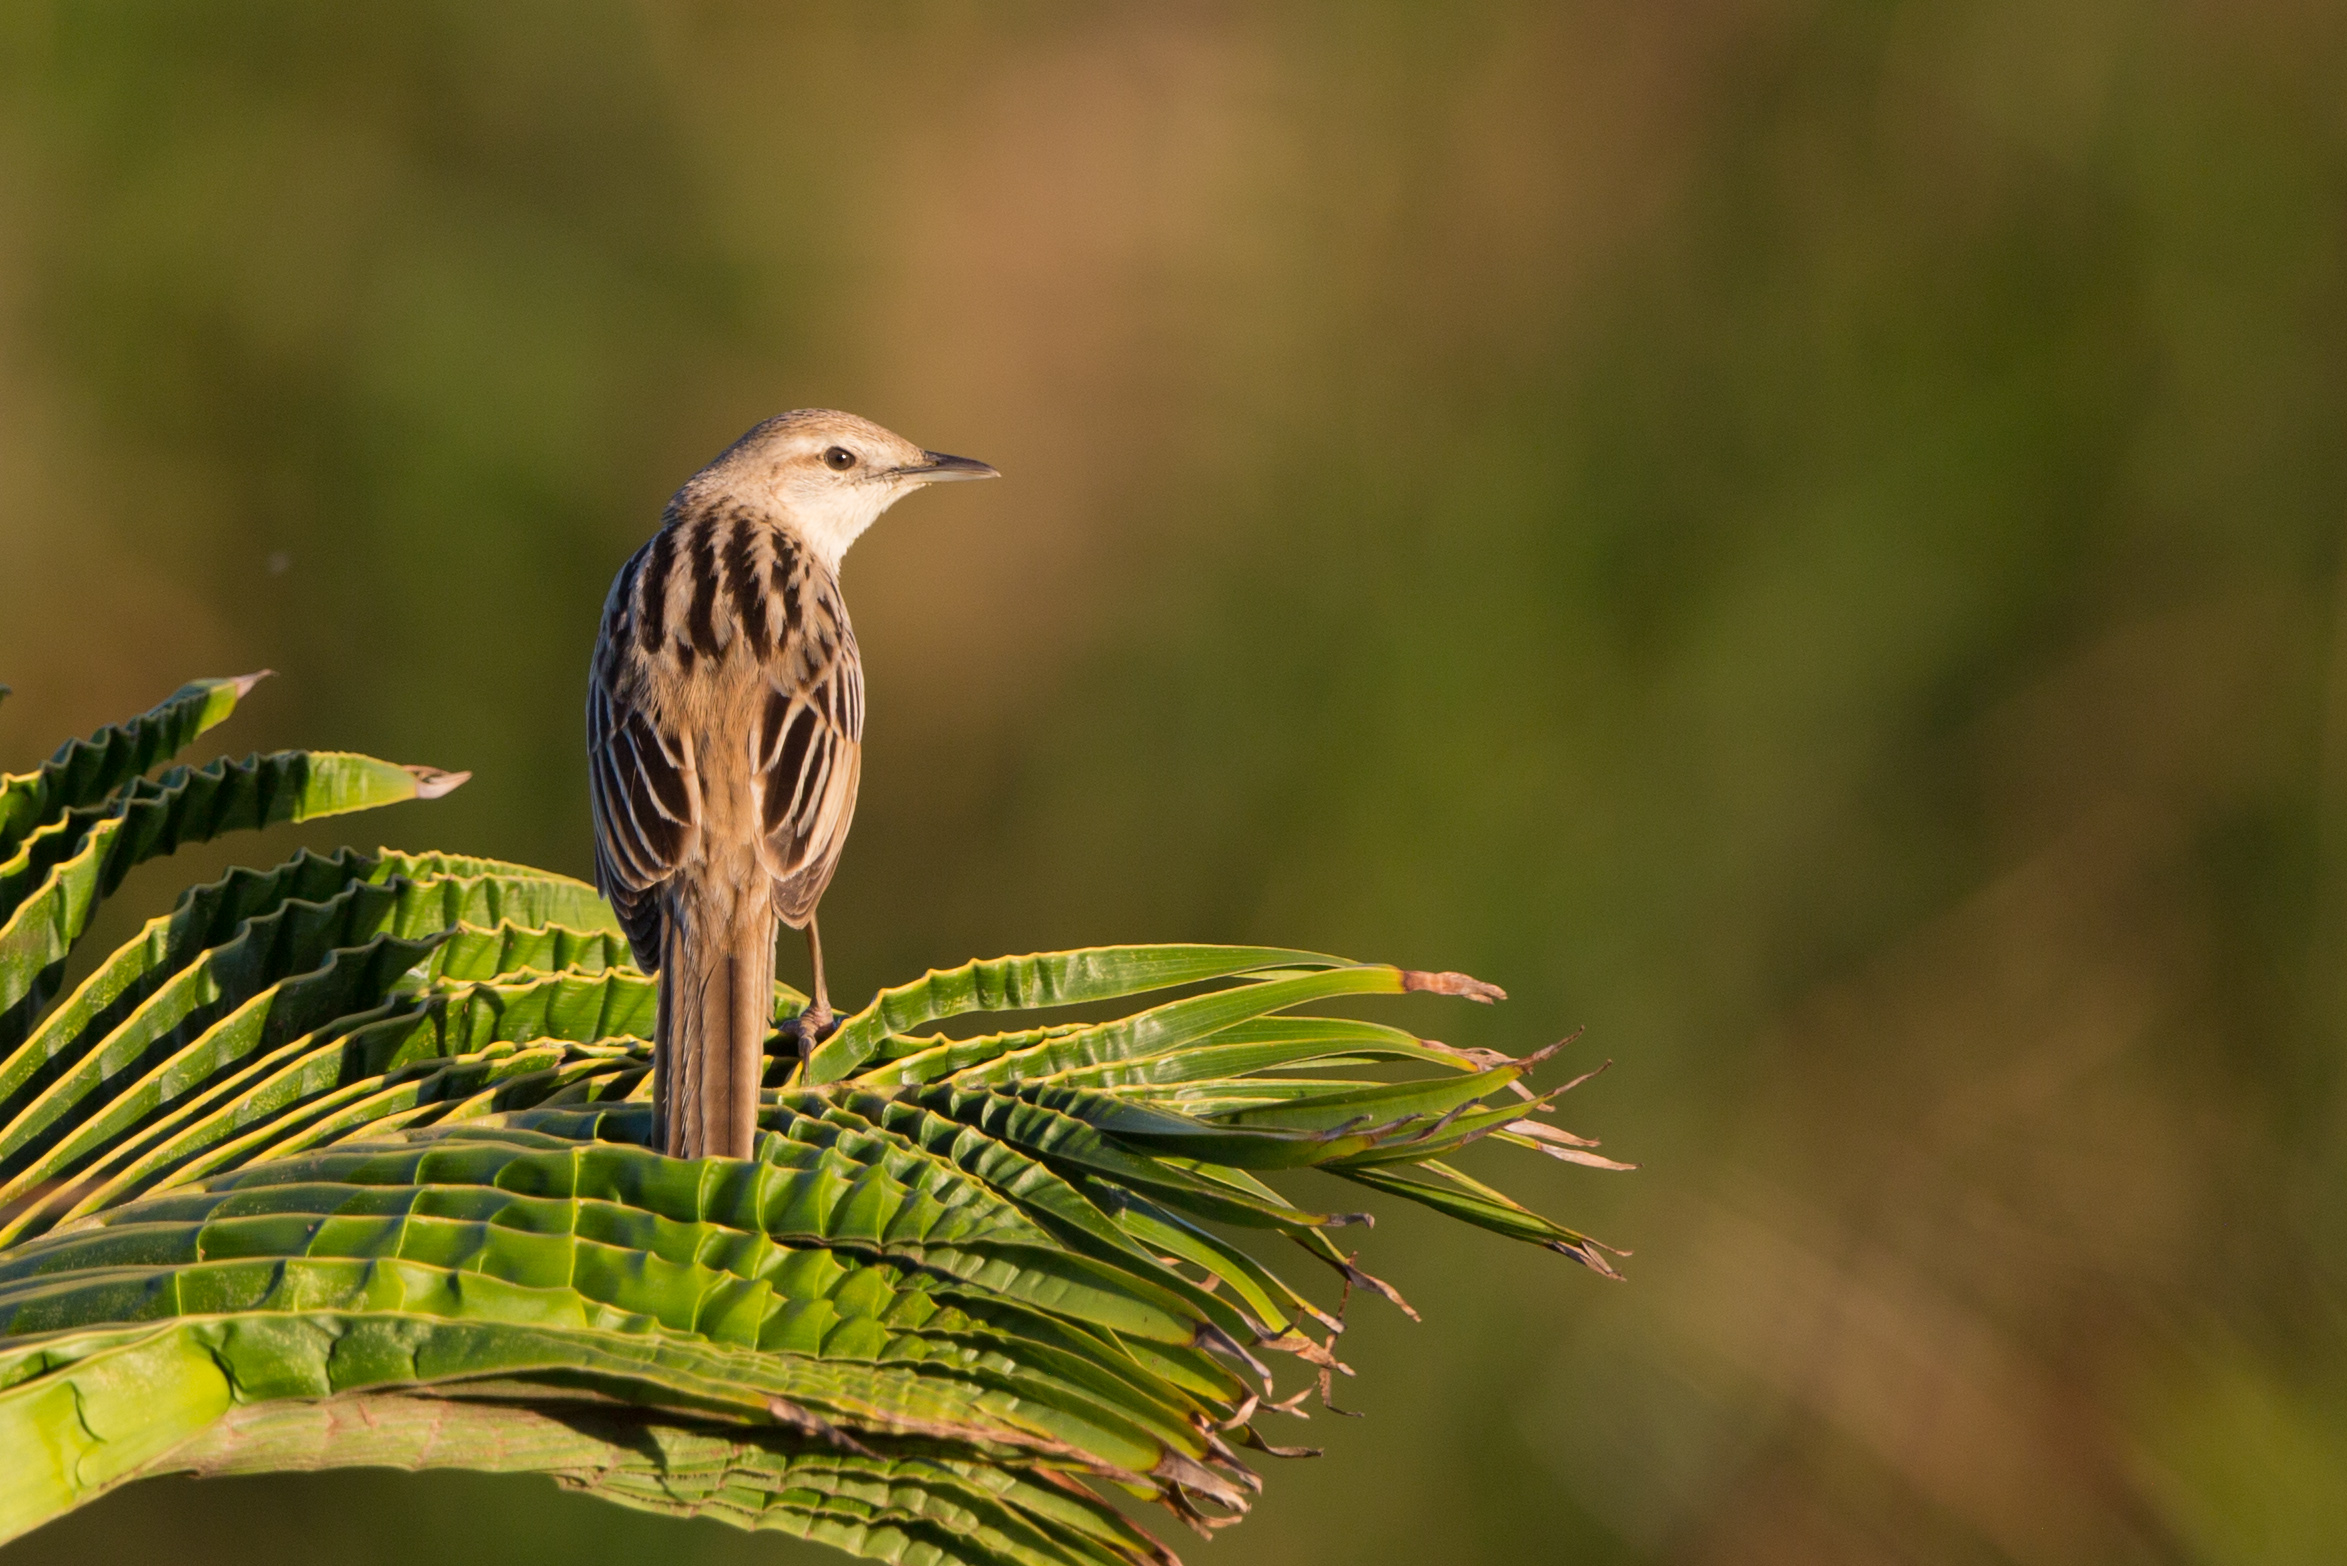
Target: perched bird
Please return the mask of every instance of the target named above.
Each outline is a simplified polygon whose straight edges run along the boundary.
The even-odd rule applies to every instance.
[[[859,654],[836,576],[844,552],[895,500],[930,482],[998,477],[986,463],[924,450],[869,421],[833,410],[796,410],[760,423],[684,484],[667,506],[659,532],[620,569],[606,600],[591,668],[586,712],[598,887],[618,911],[640,967],[660,973],[653,1114],[661,1147],[674,1157],[749,1156],[771,1000],[778,923],[805,929],[813,974],[813,1003],[797,1028],[806,1048],[832,1023],[815,914],[848,833],[859,781],[864,699]]]

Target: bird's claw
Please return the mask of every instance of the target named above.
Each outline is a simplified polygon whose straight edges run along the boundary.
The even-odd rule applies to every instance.
[[[778,1030],[782,1036],[795,1042],[802,1058],[809,1054],[836,1030],[839,1020],[836,1013],[827,1008],[820,1011],[810,1007],[781,1024]]]

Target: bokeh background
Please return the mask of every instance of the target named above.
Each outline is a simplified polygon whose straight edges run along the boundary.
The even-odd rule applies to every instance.
[[[580,683],[603,589],[678,481],[759,416],[797,404],[844,405],[1009,476],[907,503],[848,561],[873,710],[858,828],[824,915],[843,993],[979,954],[1132,939],[1266,940],[1480,973],[1515,997],[1489,1014],[1417,1000],[1405,1019],[1460,1044],[1525,1049],[1585,1024],[1574,1058],[1614,1061],[1563,1118],[1643,1169],[1619,1176],[1516,1159],[1514,1182],[1547,1209],[1635,1252],[1626,1283],[1396,1211],[1368,1250],[1426,1317],[1355,1306],[1350,1398],[1215,1562],[2307,1562],[2347,1554],[2347,12],[2292,0],[1225,5],[512,3],[116,5],[17,0],[0,11],[0,680],[0,761],[15,768],[197,675],[276,667],[221,747],[342,746],[478,774],[450,799],[145,870],[110,915],[123,933],[199,872],[351,837],[589,867]],[[824,1559],[793,1543],[635,1516],[525,1480],[351,1474],[133,1488],[7,1548],[6,1561],[724,1563]]]

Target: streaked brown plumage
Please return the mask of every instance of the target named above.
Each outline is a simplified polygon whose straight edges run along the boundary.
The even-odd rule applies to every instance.
[[[864,696],[858,650],[836,577],[841,554],[888,505],[922,483],[995,476],[986,464],[926,451],[865,420],[828,410],[798,410],[762,423],[686,483],[668,505],[660,531],[620,569],[607,599],[591,669],[587,721],[598,886],[619,912],[640,967],[662,974],[655,1051],[655,1119],[664,1150],[679,1157],[749,1155],[769,1019],[777,924],[807,930],[815,999],[800,1034],[809,1041],[831,1022],[815,914],[849,831],[860,772]]]

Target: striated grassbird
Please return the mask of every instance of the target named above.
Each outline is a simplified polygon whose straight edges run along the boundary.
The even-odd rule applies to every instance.
[[[866,420],[833,410],[797,410],[760,423],[685,483],[667,506],[659,532],[619,570],[606,600],[590,671],[587,728],[598,887],[618,911],[640,967],[660,974],[655,1043],[654,1120],[660,1147],[674,1157],[749,1156],[771,1003],[778,924],[805,930],[813,973],[813,1003],[795,1026],[803,1049],[832,1024],[815,913],[847,837],[858,788],[864,701],[859,654],[837,578],[843,553],[898,498],[931,482],[998,477],[989,464],[925,450]]]

